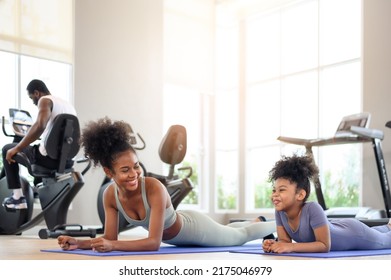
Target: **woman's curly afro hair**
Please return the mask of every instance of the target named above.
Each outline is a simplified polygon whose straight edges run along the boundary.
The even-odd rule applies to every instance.
[[[135,151],[131,145],[130,137],[132,130],[130,125],[123,121],[113,121],[107,117],[88,122],[82,131],[81,140],[81,144],[84,148],[84,155],[91,160],[94,166],[98,165],[112,169],[112,164],[118,154],[127,150],[132,150],[135,154]]]

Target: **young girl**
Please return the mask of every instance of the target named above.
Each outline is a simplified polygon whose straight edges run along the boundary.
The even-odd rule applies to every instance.
[[[84,129],[82,135],[82,146],[84,146],[85,155],[92,160],[94,166],[102,165],[105,174],[114,181],[105,191],[103,196],[105,215],[105,231],[102,237],[91,239],[78,240],[69,236],[58,236],[58,243],[63,250],[84,249],[91,249],[101,252],[106,252],[115,250],[124,251],[152,251],[159,250],[161,242],[174,245],[221,246],[232,246],[241,245],[249,241],[259,239],[276,231],[275,221],[265,222],[239,222],[224,226],[216,222],[206,215],[193,211],[175,211],[166,188],[155,178],[142,176],[142,170],[135,151],[130,144],[130,127],[127,123],[120,121],[112,121],[107,117],[94,122],[90,122]],[[148,237],[137,240],[118,240],[118,217],[120,211],[130,224],[143,227],[148,230]]]
[[[306,156],[299,157],[295,155],[291,157],[284,157],[279,161],[275,165],[270,172],[270,180],[274,183],[272,197],[272,201],[275,207],[275,214],[277,229],[278,241],[272,240],[264,240],[262,249],[266,252],[280,253],[297,252],[327,252],[331,250],[367,250],[391,248],[391,224],[372,227],[368,226],[356,219],[352,218],[336,219],[328,220],[323,210],[319,204],[315,202],[306,202],[310,192],[310,181],[316,176],[318,176],[318,169],[311,158]]]

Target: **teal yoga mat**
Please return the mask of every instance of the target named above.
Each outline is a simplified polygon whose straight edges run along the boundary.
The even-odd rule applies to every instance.
[[[202,253],[225,252],[232,252],[238,250],[247,250],[251,249],[256,250],[261,250],[261,244],[247,244],[240,246],[235,246],[213,247],[199,247],[191,246],[187,247],[167,246],[161,246],[159,251],[136,251],[132,252],[116,251],[102,253],[91,250],[79,250],[65,251],[61,249],[42,249],[41,252],[58,253],[74,254],[92,256],[114,256],[137,255],[146,255],[169,254],[183,254]]]
[[[265,253],[262,249],[258,248],[259,249],[255,249],[233,250],[229,252],[233,253],[252,254],[256,254],[274,256],[285,256],[315,258],[331,258],[354,257],[367,256],[384,255],[391,255],[391,249],[367,250],[360,250],[338,251],[333,251],[326,253],[284,253],[280,254],[272,253]]]

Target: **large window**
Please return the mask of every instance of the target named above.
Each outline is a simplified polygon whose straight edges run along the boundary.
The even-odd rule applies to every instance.
[[[44,81],[51,93],[67,100],[71,100],[72,68],[69,64],[57,62],[36,58],[28,57],[21,55],[13,54],[0,51],[0,73],[4,74],[3,77],[8,77],[2,81],[4,93],[3,94],[3,100],[0,104],[0,111],[5,120],[4,126],[7,133],[11,136],[13,135],[12,126],[9,125],[9,108],[19,108],[28,111],[35,120],[37,113],[37,108],[28,97],[26,89],[28,83],[33,79],[40,79]],[[0,135],[0,146],[2,147],[6,144],[12,142],[14,138],[6,137],[2,132]],[[29,177],[26,169],[22,167],[22,171],[25,176]],[[0,159],[0,169],[2,166],[2,159]]]
[[[165,17],[165,111],[166,120],[170,120],[176,106],[184,106],[188,109],[181,115],[185,120],[190,113],[192,120],[186,123],[196,139],[193,154],[194,159],[188,158],[202,176],[197,180],[202,193],[210,193],[199,198],[198,203],[201,207],[214,204],[214,212],[258,212],[263,209],[272,207],[270,200],[271,186],[267,180],[269,171],[282,154],[305,153],[304,147],[286,144],[276,140],[280,136],[303,138],[332,137],[343,116],[361,112],[361,1],[351,0],[255,1],[218,1],[214,7],[206,5],[207,1],[186,1],[187,10],[173,0],[167,1]],[[322,182],[328,207],[359,205],[361,163],[361,144],[314,148],[315,159],[320,168]],[[341,202],[338,198],[342,193],[351,195],[352,200]],[[213,56],[210,65],[211,47]],[[213,44],[209,41],[212,33]],[[209,67],[214,70],[211,74]]]
[[[28,83],[33,79],[40,79],[44,81],[51,93],[67,100],[72,100],[72,67],[70,64],[58,62],[0,51],[0,73],[4,79],[2,80],[3,92],[2,102],[0,104],[1,115],[8,119],[8,108],[18,108],[29,111],[31,115],[35,118],[37,112],[37,108],[28,97],[26,89]],[[11,139],[6,139],[1,134],[1,145],[5,142],[10,142]]]
[[[37,110],[28,97],[25,89],[29,81],[33,79],[40,79],[44,81],[52,93],[73,102],[72,89],[73,37],[73,1],[49,0],[24,1],[19,0],[2,0],[0,4],[0,68],[2,91],[2,101],[0,105],[0,114],[8,117],[8,108],[19,108],[30,111],[33,116]],[[1,137],[0,142],[8,141]]]
[[[267,180],[269,171],[281,154],[304,153],[304,147],[287,145],[276,140],[278,136],[305,138],[332,137],[342,116],[361,112],[360,52],[361,12],[360,1],[352,1],[308,0],[295,2],[288,5],[239,18],[238,23],[239,30],[231,27],[231,32],[243,39],[238,42],[240,72],[245,73],[244,78],[240,79],[236,92],[238,101],[244,99],[244,106],[238,107],[242,116],[239,126],[245,127],[245,136],[243,142],[238,145],[236,150],[239,157],[244,158],[244,163],[237,167],[240,173],[244,175],[244,187],[240,190],[246,194],[246,211],[250,212],[262,208],[271,207],[270,199],[271,187]],[[348,206],[357,205],[360,188],[360,144],[314,149],[315,158],[320,168],[323,188],[328,206]],[[351,201],[341,202],[338,198],[348,193],[353,195]],[[222,25],[217,32],[227,33],[227,25]],[[226,172],[223,177],[230,178],[233,174]]]
[[[52,94],[73,102],[72,92],[73,88],[72,74],[73,54],[73,1],[49,0],[24,1],[20,0],[2,0],[0,4],[0,69],[2,93],[0,105],[0,115],[5,117],[5,125],[8,133],[12,135],[12,128],[8,126],[9,108],[18,108],[29,111],[35,119],[37,109],[27,95],[26,86],[33,79],[39,79],[44,81]],[[13,140],[0,132],[0,147]]]

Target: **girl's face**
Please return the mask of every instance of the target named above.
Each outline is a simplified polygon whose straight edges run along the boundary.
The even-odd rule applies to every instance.
[[[137,157],[135,153],[130,150],[123,152],[118,154],[112,165],[112,170],[107,168],[103,168],[107,176],[115,181],[119,188],[125,191],[133,191],[137,189],[138,185],[138,180],[142,173],[142,169],[140,165]]]
[[[279,211],[287,211],[296,206],[298,202],[301,204],[305,196],[305,191],[301,189],[301,190],[297,191],[297,184],[290,181],[290,180],[282,178],[278,178],[274,183],[272,195],[272,201],[276,210]]]

